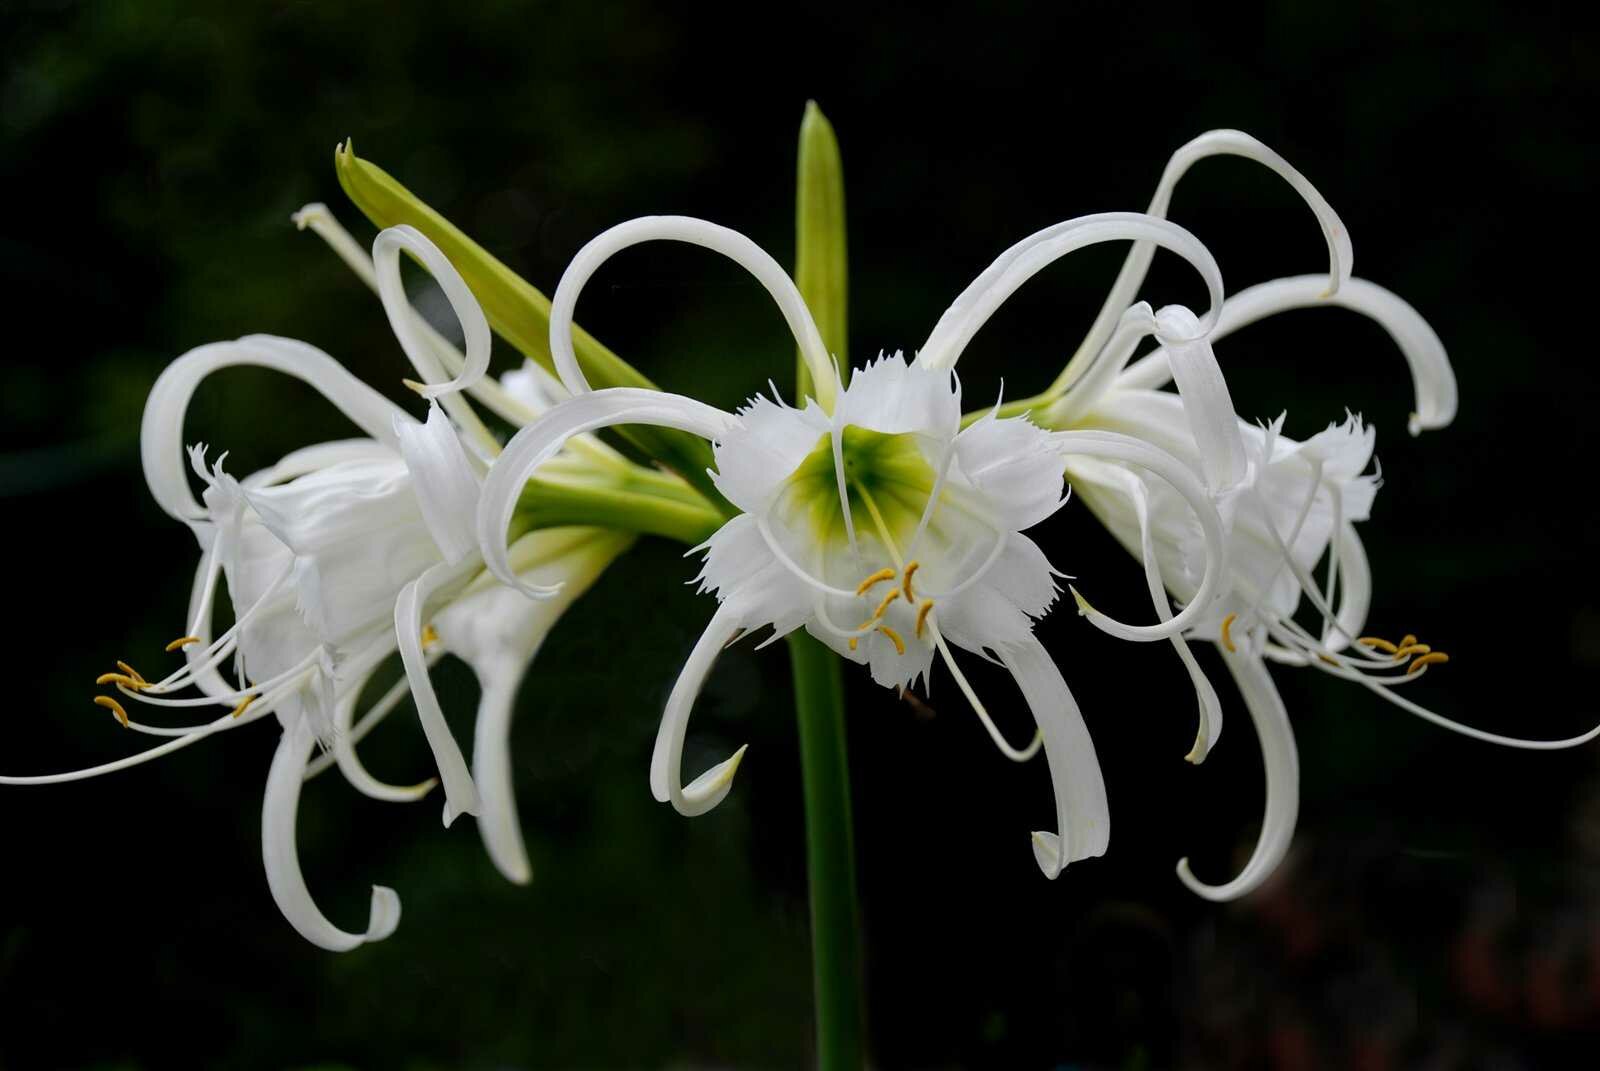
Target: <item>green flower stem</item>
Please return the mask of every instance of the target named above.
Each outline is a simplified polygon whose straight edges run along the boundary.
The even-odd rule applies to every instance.
[[[338,179],[353,203],[379,228],[408,223],[432,240],[459,270],[483,308],[493,329],[523,354],[553,371],[548,339],[550,302],[543,294],[449,222],[379,166],[356,157],[348,140],[335,151],[335,167]],[[709,445],[696,436],[674,430],[640,425],[618,430],[620,434],[652,458],[669,467],[729,517],[734,512],[711,483],[706,471],[713,461]],[[594,389],[614,387],[659,388],[585,331],[574,326],[574,342],[578,363]]]
[[[858,1069],[864,1066],[864,1021],[849,776],[839,656],[807,634],[797,631],[788,638],[794,680],[806,818],[808,878],[811,912],[818,1066],[825,1069]],[[846,252],[842,170],[838,146],[830,125],[814,102],[807,105],[800,132],[797,201],[796,279],[830,353],[847,369]],[[810,391],[804,362],[799,365],[799,397]]]
[[[839,656],[806,633],[797,631],[788,637],[794,680],[804,794],[815,994],[817,1066],[824,1069],[858,1069],[864,1066],[864,1031],[850,791]]]
[[[703,501],[685,500],[682,494],[654,489],[648,476],[607,484],[585,481],[538,478],[529,481],[519,499],[507,537],[514,539],[534,529],[574,525],[593,526],[661,536],[695,546],[705,541],[725,522],[723,517]]]

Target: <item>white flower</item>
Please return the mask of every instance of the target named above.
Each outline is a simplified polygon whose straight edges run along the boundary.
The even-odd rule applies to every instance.
[[[356,743],[409,693],[413,697],[447,795],[443,820],[482,810],[485,841],[496,864],[514,880],[526,880],[527,869],[507,775],[509,713],[521,672],[565,604],[530,605],[518,595],[500,599],[478,556],[474,524],[481,477],[498,444],[457,391],[469,390],[506,419],[520,424],[542,408],[521,373],[502,386],[483,378],[489,347],[488,323],[459,275],[433,244],[409,227],[381,232],[370,262],[320,206],[309,206],[296,220],[323,235],[380,294],[400,344],[424,381],[412,387],[430,400],[427,421],[419,422],[310,345],[261,335],[200,347],[173,361],[154,385],[144,413],[141,448],[147,482],[159,506],[190,527],[202,547],[184,636],[168,647],[183,652],[184,668],[153,682],[128,666],[99,678],[131,701],[167,708],[222,706],[225,714],[194,726],[152,726],[130,718],[121,702],[104,695],[96,698],[133,731],[172,738],[158,747],[101,766],[55,775],[0,778],[0,783],[31,784],[76,780],[127,768],[275,714],[283,730],[266,783],[261,844],[269,886],[284,916],[308,941],[341,951],[389,935],[398,923],[400,901],[392,889],[375,885],[365,932],[348,933],[327,920],[310,897],[297,861],[295,823],[301,782],[335,762],[357,790],[383,800],[418,800],[436,781],[396,787],[370,776],[356,756]],[[184,414],[199,382],[218,369],[244,364],[271,368],[305,380],[348,416],[365,437],[308,447],[243,480],[227,474],[221,457],[207,465],[204,447],[183,447]],[[512,550],[516,570],[541,583],[568,582],[575,597],[628,542],[627,534],[572,528],[524,535]],[[495,793],[483,801],[432,691],[428,668],[442,653],[455,653],[471,663],[484,687],[473,763]],[[457,352],[414,313],[398,279],[402,249],[420,259],[441,285],[462,324],[467,354]],[[407,677],[356,721],[357,699],[376,668],[398,648]],[[562,464],[567,480],[582,480],[624,461],[593,441],[582,441]],[[234,624],[213,638],[212,619],[222,580],[232,604]],[[189,482],[190,468],[205,485],[198,501]],[[231,658],[234,682],[220,670]],[[200,697],[176,696],[191,685]],[[328,753],[312,762],[319,741]]]
[[[1212,900],[1232,899],[1258,887],[1281,861],[1292,835],[1298,804],[1298,760],[1289,720],[1263,660],[1312,668],[1361,685],[1399,707],[1444,727],[1484,741],[1534,750],[1570,747],[1600,736],[1600,728],[1567,740],[1534,741],[1502,736],[1460,724],[1419,705],[1398,691],[1449,657],[1409,635],[1394,641],[1361,636],[1371,599],[1371,574],[1355,524],[1367,519],[1380,480],[1371,473],[1375,431],[1353,415],[1300,443],[1282,436],[1283,416],[1261,428],[1238,419],[1210,344],[1256,319],[1317,303],[1345,307],[1369,315],[1388,331],[1409,363],[1417,397],[1409,431],[1446,426],[1456,409],[1456,383],[1439,337],[1407,303],[1372,283],[1350,278],[1351,250],[1345,229],[1324,199],[1276,153],[1240,132],[1217,130],[1179,149],[1164,174],[1149,212],[1164,214],[1177,180],[1197,159],[1231,153],[1261,162],[1285,178],[1314,209],[1329,247],[1329,274],[1276,279],[1225,300],[1209,331],[1181,310],[1161,310],[1133,302],[1154,249],[1149,243],[1136,243],[1087,339],[1049,392],[1030,402],[1044,424],[1076,435],[1096,430],[1128,435],[1180,458],[1203,478],[1225,524],[1227,572],[1213,596],[1200,589],[1200,561],[1212,549],[1192,520],[1189,504],[1143,473],[1106,459],[1068,457],[1068,476],[1075,490],[1144,567],[1157,614],[1170,617],[1168,593],[1187,611],[1204,608],[1173,641],[1194,683],[1201,723],[1189,760],[1201,762],[1221,731],[1221,703],[1186,645],[1186,638],[1216,642],[1258,730],[1266,767],[1266,814],[1255,851],[1239,875],[1221,886],[1201,883],[1180,860],[1178,875],[1193,891]],[[1304,598],[1323,620],[1315,633],[1294,620]],[[1158,335],[1158,349],[1129,366],[1136,345],[1145,335]],[[1038,234],[1014,247],[1011,257],[1045,240]],[[1326,558],[1326,580],[1319,584],[1313,573]],[[1158,389],[1175,380],[1180,395]]]
[[[1221,525],[1205,489],[1189,469],[1148,444],[1105,432],[1051,435],[1025,420],[989,414],[962,429],[960,387],[951,372],[893,355],[858,369],[846,387],[840,384],[798,290],[778,265],[748,239],[725,228],[683,217],[653,217],[622,224],[599,236],[574,258],[552,301],[551,344],[557,368],[573,397],[516,434],[489,475],[479,507],[479,537],[486,564],[501,580],[533,596],[550,597],[554,589],[519,582],[507,556],[504,536],[522,486],[573,434],[630,422],[692,431],[714,443],[716,485],[739,511],[707,543],[701,582],[720,603],[667,700],[651,768],[652,792],[684,814],[702,814],[725,798],[744,749],[683,785],[681,759],[689,712],[719,650],[742,633],[769,625],[774,639],[802,627],[846,658],[867,665],[878,683],[901,689],[926,676],[937,651],[1004,752],[1022,760],[1036,748],[1014,749],[1000,737],[957,665],[951,646],[999,661],[1014,675],[1037,722],[1055,788],[1058,833],[1034,833],[1035,859],[1052,878],[1069,862],[1103,853],[1110,830],[1104,788],[1091,741],[1067,685],[1031,630],[1055,599],[1057,574],[1024,532],[1065,503],[1062,470],[1066,452],[1138,465],[1169,482],[1191,506],[1212,547],[1199,587],[1208,596],[1221,569]],[[654,239],[687,241],[721,252],[750,270],[776,300],[806,359],[818,395],[801,409],[759,396],[734,415],[680,395],[633,389],[591,391],[574,357],[569,327],[579,290],[604,259],[631,244]],[[1131,214],[1106,214],[1065,224],[1048,250],[1053,256],[1094,241],[1144,236],[1176,247],[1214,275],[1208,256],[1186,232],[1162,221]],[[1134,627],[1094,613],[1096,625],[1131,639],[1156,639],[1177,634],[1202,612],[1201,605],[1157,625]]]

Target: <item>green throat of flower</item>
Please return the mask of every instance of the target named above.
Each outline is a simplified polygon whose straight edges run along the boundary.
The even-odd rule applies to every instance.
[[[873,531],[887,543],[906,547],[919,524],[937,479],[913,434],[886,434],[852,426],[845,428],[841,436],[839,462],[851,513],[858,531]],[[826,433],[789,478],[783,506],[808,520],[810,531],[821,545],[841,545],[848,539],[841,503],[833,441]]]

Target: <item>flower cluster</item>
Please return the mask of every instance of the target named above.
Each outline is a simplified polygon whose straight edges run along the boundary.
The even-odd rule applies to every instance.
[[[1137,625],[1106,616],[1074,587],[1075,606],[1089,624],[1124,641],[1171,643],[1193,681],[1199,724],[1189,760],[1200,763],[1219,740],[1224,704],[1190,646],[1214,642],[1255,725],[1266,764],[1266,817],[1254,856],[1232,881],[1206,885],[1179,863],[1180,878],[1200,895],[1225,900],[1256,888],[1284,858],[1298,802],[1296,745],[1267,662],[1320,670],[1447,728],[1506,746],[1558,749],[1595,737],[1535,742],[1490,734],[1436,714],[1403,693],[1449,656],[1414,637],[1363,636],[1373,581],[1358,533],[1379,488],[1372,427],[1353,414],[1300,442],[1284,435],[1285,417],[1252,424],[1236,413],[1213,346],[1242,325],[1315,303],[1347,307],[1379,322],[1408,359],[1417,394],[1411,433],[1448,424],[1457,405],[1454,378],[1439,338],[1406,302],[1352,273],[1349,235],[1324,197],[1279,155],[1244,133],[1217,130],[1178,150],[1146,211],[1090,214],[1041,230],[1005,250],[950,306],[910,361],[899,352],[841,373],[791,276],[747,237],[708,221],[675,216],[645,217],[610,228],[577,253],[546,310],[552,375],[531,364],[498,380],[488,377],[490,325],[472,290],[438,245],[408,225],[382,230],[369,258],[320,205],[298,213],[378,294],[428,411],[420,421],[307,344],[263,335],[202,347],[179,358],[153,387],[141,430],[144,470],[156,502],[193,532],[202,552],[175,672],[151,681],[124,663],[99,679],[118,694],[97,697],[127,729],[171,738],[157,748],[91,769],[3,783],[64,781],[122,769],[273,715],[283,729],[264,793],[263,852],[271,892],[295,929],[320,946],[341,950],[391,933],[400,911],[395,892],[377,885],[365,933],[339,930],[311,902],[295,854],[295,817],[302,780],[335,765],[357,790],[386,801],[418,800],[437,783],[383,784],[360,764],[356,744],[409,693],[445,789],[444,821],[475,814],[491,857],[512,881],[529,877],[512,792],[507,743],[515,694],[530,660],[563,611],[639,533],[675,534],[704,555],[698,583],[717,603],[666,702],[648,775],[653,795],[687,816],[709,812],[729,793],[744,749],[690,777],[681,768],[690,712],[719,652],[742,635],[808,633],[891,690],[916,688],[944,666],[1003,755],[1022,763],[1043,751],[1055,794],[1053,827],[1031,833],[1033,856],[1047,877],[1108,849],[1108,798],[1090,734],[1064,677],[1033,631],[1060,593],[1049,550],[1026,533],[1078,497],[1142,565],[1155,620]],[[615,253],[648,240],[690,243],[732,258],[768,291],[799,345],[811,396],[757,396],[735,412],[639,384],[593,388],[575,342],[575,304],[591,275]],[[1063,255],[1106,241],[1134,244],[1087,338],[1044,394],[966,412],[955,366],[973,336],[1019,287]],[[1192,233],[1164,218],[1177,182],[1195,162],[1217,154],[1245,157],[1279,174],[1311,208],[1329,249],[1328,273],[1276,280],[1227,296],[1215,259]],[[182,437],[187,402],[203,376],[238,363],[261,365],[304,379],[348,415],[363,437],[309,447],[243,479]],[[667,430],[709,443],[709,482],[632,463],[594,437],[622,425]],[[483,688],[470,764],[451,735],[429,681],[429,667],[446,653],[468,661]],[[997,662],[1013,676],[1038,730],[1023,748],[1005,740],[960,666],[964,656]],[[1207,289],[1208,308],[1152,307],[1137,296],[1158,246],[1190,263]],[[402,252],[425,266],[449,298],[465,341],[460,352],[416,314],[400,280]],[[223,708],[215,719],[184,727],[145,725],[124,704]],[[361,698],[379,666],[398,651],[406,678],[362,711]],[[503,447],[468,398],[516,429]],[[212,624],[224,584],[233,622],[218,634]]]

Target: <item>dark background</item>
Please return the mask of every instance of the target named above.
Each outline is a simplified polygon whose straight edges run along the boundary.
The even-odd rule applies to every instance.
[[[1462,392],[1453,427],[1409,440],[1410,378],[1381,331],[1347,312],[1301,312],[1249,330],[1219,348],[1240,410],[1308,435],[1352,407],[1377,423],[1385,486],[1365,533],[1376,577],[1373,629],[1423,634],[1455,655],[1425,686],[1425,701],[1472,724],[1534,736],[1572,735],[1599,716],[1600,604],[1593,591],[1594,219],[1596,40],[1545,7],[1277,4],[1192,15],[1111,5],[989,5],[882,14],[807,7],[676,12],[636,3],[575,6],[238,5],[9,3],[0,16],[1,287],[7,332],[0,428],[10,660],[2,766],[10,774],[88,766],[139,745],[89,702],[93,677],[120,656],[142,664],[180,629],[196,547],[147,497],[137,462],[137,425],[145,391],[166,362],[195,344],[265,330],[313,341],[398,398],[406,368],[375,300],[288,214],[315,199],[371,237],[334,182],[330,152],[345,136],[547,292],[578,245],[605,226],[647,211],[699,214],[740,229],[790,262],[795,131],[806,98],[816,97],[837,126],[849,181],[853,357],[919,344],[942,308],[996,252],[1035,228],[1088,211],[1143,208],[1170,151],[1211,126],[1243,127],[1286,154],[1338,207],[1356,242],[1356,270],[1416,304],[1450,346]],[[803,1066],[809,1061],[810,979],[797,750],[782,650],[725,656],[697,711],[691,752],[752,743],[734,793],[714,814],[691,822],[650,800],[645,776],[659,705],[709,612],[675,546],[645,542],[580,602],[540,655],[519,715],[516,780],[537,878],[518,889],[493,872],[468,821],[441,831],[436,806],[378,805],[330,777],[307,789],[299,833],[308,880],[333,919],[356,927],[372,880],[398,888],[406,914],[391,940],[338,957],[305,945],[277,915],[260,872],[259,798],[275,732],[265,724],[99,782],[0,792],[0,1065],[10,1068]],[[1117,820],[1110,854],[1044,882],[1022,836],[1051,812],[1043,764],[1017,769],[999,758],[943,678],[927,717],[852,672],[849,720],[873,1058],[880,1067],[1519,1068],[1590,1066],[1600,1038],[1600,745],[1565,754],[1512,753],[1442,733],[1327,677],[1280,671],[1304,763],[1299,836],[1279,881],[1234,906],[1199,902],[1171,874],[1183,854],[1211,881],[1229,876],[1253,844],[1261,800],[1259,750],[1232,688],[1222,743],[1203,768],[1186,765],[1194,702],[1170,648],[1119,645],[1063,611],[1041,630],[1086,710]],[[716,257],[672,247],[620,257],[585,294],[582,321],[660,382],[730,405],[793,367],[782,325],[756,287]],[[1267,172],[1227,160],[1203,164],[1181,188],[1173,213],[1216,252],[1231,288],[1319,268],[1323,254],[1309,213]],[[969,399],[1046,384],[1093,317],[1122,253],[1102,248],[1050,269],[994,320],[961,363]],[[241,474],[348,427],[297,383],[238,370],[201,391],[188,434],[226,448]],[[1043,536],[1055,562],[1108,604],[1147,614],[1138,571],[1081,507],[1068,507]],[[428,757],[402,712],[366,748],[379,774],[417,776]],[[1192,277],[1159,258],[1152,297],[1200,302]],[[440,671],[446,705],[469,724],[471,676],[457,664]],[[981,678],[1014,737],[1025,720],[999,678]]]

